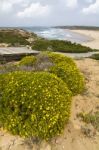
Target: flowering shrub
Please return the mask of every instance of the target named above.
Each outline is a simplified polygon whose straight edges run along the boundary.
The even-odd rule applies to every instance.
[[[34,56],[27,56],[22,59],[21,60],[19,63],[19,66],[33,66],[36,61],[36,57]]]
[[[1,64],[0,66],[0,70],[2,70],[4,68]]]
[[[42,138],[43,139],[48,139],[56,135],[60,134],[66,123],[68,122],[70,114],[71,102],[71,93],[64,82],[56,76],[52,74],[45,72],[35,72],[37,73],[25,72],[20,71],[18,72],[8,73],[0,76],[0,122],[3,127],[12,133],[20,135],[20,136],[29,137],[33,136]]]
[[[82,74],[80,72],[72,58],[65,56],[61,54],[50,52],[43,52],[43,56],[44,55],[48,56],[50,60],[54,65],[49,68],[49,72],[54,74],[58,76],[60,78],[67,84],[68,88],[72,91],[73,95],[75,95],[79,93],[83,90],[84,86],[84,78]]]
[[[51,52],[42,52],[46,54],[44,55],[47,55],[52,62],[56,64],[63,62],[64,62],[64,66],[66,64],[75,65],[76,67],[76,65],[72,58],[65,56],[62,54],[55,53]]]
[[[84,78],[83,76],[75,65],[72,65],[68,63],[67,64],[63,62],[62,62],[60,63],[59,63],[54,66],[50,68],[50,72],[56,75],[64,81],[67,85],[70,91],[71,90],[73,94],[74,95],[79,94],[84,88]]]

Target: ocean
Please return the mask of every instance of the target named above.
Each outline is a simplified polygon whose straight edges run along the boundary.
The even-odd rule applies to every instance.
[[[79,43],[87,42],[88,41],[92,40],[92,39],[86,36],[76,33],[72,32],[72,30],[64,29],[49,27],[25,27],[24,29],[28,31],[36,33],[38,36],[48,39],[53,39],[62,40],[66,40],[70,41],[74,43],[74,42]]]

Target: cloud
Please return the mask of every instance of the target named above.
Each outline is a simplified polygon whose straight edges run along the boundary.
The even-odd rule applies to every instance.
[[[12,4],[8,2],[5,1],[1,2],[0,0],[0,12],[2,13],[6,12],[4,13],[9,12],[12,10]]]
[[[94,0],[85,0],[86,3],[93,3]]]
[[[32,18],[33,17],[34,18],[40,16],[38,17],[45,16],[49,13],[49,6],[47,5],[42,5],[38,2],[36,3],[32,3],[28,8],[27,6],[24,10],[17,13],[17,16],[22,18],[26,17],[27,18]]]
[[[99,0],[96,0],[96,2],[92,4],[91,3],[88,7],[84,8],[83,8],[82,12],[85,14],[95,14],[99,13]]]
[[[66,0],[66,5],[68,8],[72,8],[73,9],[77,7],[78,5],[78,0]]]
[[[4,0],[2,1],[0,0],[0,12],[3,13],[10,13],[14,8],[14,6],[19,6],[17,5],[22,6],[26,6],[27,3],[28,5],[27,1],[23,0]]]
[[[36,26],[41,25],[45,26],[61,25],[83,25],[81,24],[88,25],[98,25],[99,27],[99,0],[0,0],[0,26]],[[92,17],[92,12],[94,15],[94,17]],[[86,15],[84,14],[88,14],[88,16]]]

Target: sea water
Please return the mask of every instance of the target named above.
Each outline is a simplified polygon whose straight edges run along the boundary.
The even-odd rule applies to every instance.
[[[38,36],[48,39],[52,39],[63,40],[67,40],[72,42],[81,43],[86,42],[92,40],[92,39],[86,36],[73,32],[72,30],[64,29],[49,27],[27,27],[23,29],[25,29],[25,30],[36,33]]]

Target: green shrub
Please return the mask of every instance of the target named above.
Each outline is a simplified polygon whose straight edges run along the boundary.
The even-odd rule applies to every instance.
[[[46,71],[52,73],[56,75],[60,78],[67,84],[69,89],[72,91],[73,95],[75,95],[79,93],[83,90],[84,86],[84,79],[82,75],[76,65],[72,58],[65,56],[62,54],[60,54],[52,52],[43,52],[41,53],[36,57],[36,61],[34,67],[33,65],[34,69],[33,71]]]
[[[0,67],[0,74],[3,74],[11,72],[18,71],[19,70],[19,66],[18,65],[14,63],[15,64],[11,63],[7,63],[9,64],[5,64]]]
[[[97,60],[99,60],[99,54],[93,54],[90,58]]]
[[[25,56],[27,57],[22,58],[20,62],[19,61],[19,66],[33,66],[36,61],[36,57],[34,56]]]
[[[37,50],[42,51],[48,50],[48,49],[50,45],[50,41],[45,39],[39,39],[35,41],[32,47],[32,48]]]
[[[73,43],[69,41],[59,40],[51,40],[51,44],[54,50],[54,51],[63,52],[68,52],[75,53],[73,52],[78,53],[86,52],[91,51],[92,51],[92,49],[88,47],[84,46],[80,45],[82,44]]]
[[[0,43],[6,43],[10,46],[18,46],[23,45],[21,46],[26,45],[31,45],[33,41],[37,39],[38,38],[36,34],[35,33],[31,33],[26,31],[22,29],[1,29],[0,32]]]
[[[86,113],[82,113],[78,114],[78,118],[79,116],[82,120],[84,122],[88,124],[92,124],[95,129],[99,131],[99,111],[93,113],[92,112]]]
[[[63,62],[60,63],[50,68],[50,72],[56,75],[64,81],[67,85],[70,91],[71,90],[73,94],[74,95],[79,94],[84,88],[84,80],[83,76],[75,65],[72,65],[68,63],[67,64]]]
[[[33,136],[38,137],[44,139],[48,139],[56,135],[60,134],[63,129],[65,124],[68,122],[70,114],[71,102],[71,93],[68,89],[65,83],[60,79],[54,75],[49,73],[42,72],[36,73],[26,72],[18,71],[20,72],[15,72],[3,75],[0,76],[0,91],[1,89],[0,98],[0,123],[3,127],[9,131],[14,134],[17,134],[21,136],[29,137]]]
[[[3,30],[5,31],[0,31],[0,43],[6,43],[11,45],[12,46],[26,45],[29,45],[29,43],[26,39],[28,38],[26,37],[24,37],[19,33],[13,30],[14,31],[7,30],[9,31]]]
[[[48,50],[52,51],[56,52],[54,51],[61,52],[65,52],[69,53],[67,52],[74,53],[80,53],[92,51],[94,49],[88,48],[90,47],[83,46],[79,44],[73,43],[68,41],[58,40],[53,40],[41,39],[37,39],[33,44],[32,49],[35,49],[41,51]]]
[[[2,70],[4,68],[1,64],[0,66],[0,70]]]
[[[48,55],[49,59],[53,62],[51,63],[57,64],[63,62],[64,62],[64,66],[66,64],[76,65],[72,58],[65,56],[65,55],[52,52],[42,52],[46,54],[44,55]]]

